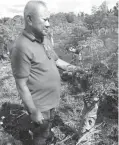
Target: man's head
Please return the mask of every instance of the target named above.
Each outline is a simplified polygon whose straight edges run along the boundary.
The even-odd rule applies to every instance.
[[[50,16],[47,8],[45,3],[41,1],[29,1],[26,5],[24,11],[25,27],[26,29],[30,30],[33,34],[34,35],[39,38],[39,37],[43,37],[43,36],[47,35],[48,29],[50,25],[49,22],[49,18]]]

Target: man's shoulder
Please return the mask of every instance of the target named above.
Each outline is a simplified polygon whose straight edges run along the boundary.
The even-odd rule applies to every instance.
[[[27,46],[28,44],[27,39],[21,34],[20,34],[15,41],[14,45],[15,43],[15,47],[23,49],[21,48],[23,48]]]
[[[15,49],[17,49],[19,51],[28,52],[26,51],[30,50],[30,45],[31,47],[30,41],[22,34],[20,34],[16,40],[14,44]]]
[[[13,57],[17,55],[24,54],[27,56],[31,57],[32,55],[32,53],[30,47],[29,40],[28,42],[27,38],[25,38],[21,33],[21,36],[20,34],[14,42],[14,44],[13,44],[11,49],[10,52],[11,57]]]

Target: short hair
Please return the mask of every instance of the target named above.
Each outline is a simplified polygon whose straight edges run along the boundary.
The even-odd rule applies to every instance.
[[[36,7],[39,5],[46,7],[46,3],[42,1],[37,0],[35,1],[29,1],[26,5],[24,9],[24,18],[25,22],[28,15],[33,16],[34,16],[34,15],[36,12]]]

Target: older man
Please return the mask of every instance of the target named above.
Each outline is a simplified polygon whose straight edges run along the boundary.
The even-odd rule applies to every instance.
[[[11,62],[13,74],[15,79],[17,88],[20,96],[22,99],[24,104],[28,111],[32,121],[40,125],[41,129],[45,120],[46,120],[50,119],[51,115],[51,111],[57,106],[58,106],[60,98],[60,76],[58,70],[56,66],[64,70],[66,70],[69,65],[69,64],[58,58],[58,57],[54,51],[53,48],[51,41],[48,39],[47,35],[49,27],[50,27],[49,20],[50,15],[44,2],[40,1],[29,1],[26,5],[24,11],[25,28],[22,33],[16,41],[13,48],[11,52]],[[42,133],[38,135],[38,133],[34,134],[34,145],[46,145],[46,141],[48,136],[46,134],[46,130],[42,131]],[[70,67],[75,68],[74,66],[70,66]],[[39,127],[38,125],[37,128]]]

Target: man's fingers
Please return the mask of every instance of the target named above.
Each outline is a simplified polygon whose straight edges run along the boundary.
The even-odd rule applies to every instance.
[[[64,70],[63,75],[67,75],[71,76],[73,73],[71,71],[67,72],[69,71],[65,71]]]
[[[64,71],[63,74],[66,74],[68,72]]]
[[[72,76],[73,73],[72,72],[68,72],[68,75],[71,76]]]
[[[42,121],[41,119],[40,124],[43,124],[43,120]]]
[[[43,119],[41,120],[36,122],[38,125],[43,124]]]
[[[39,121],[40,124],[43,124],[44,118],[42,117]]]

